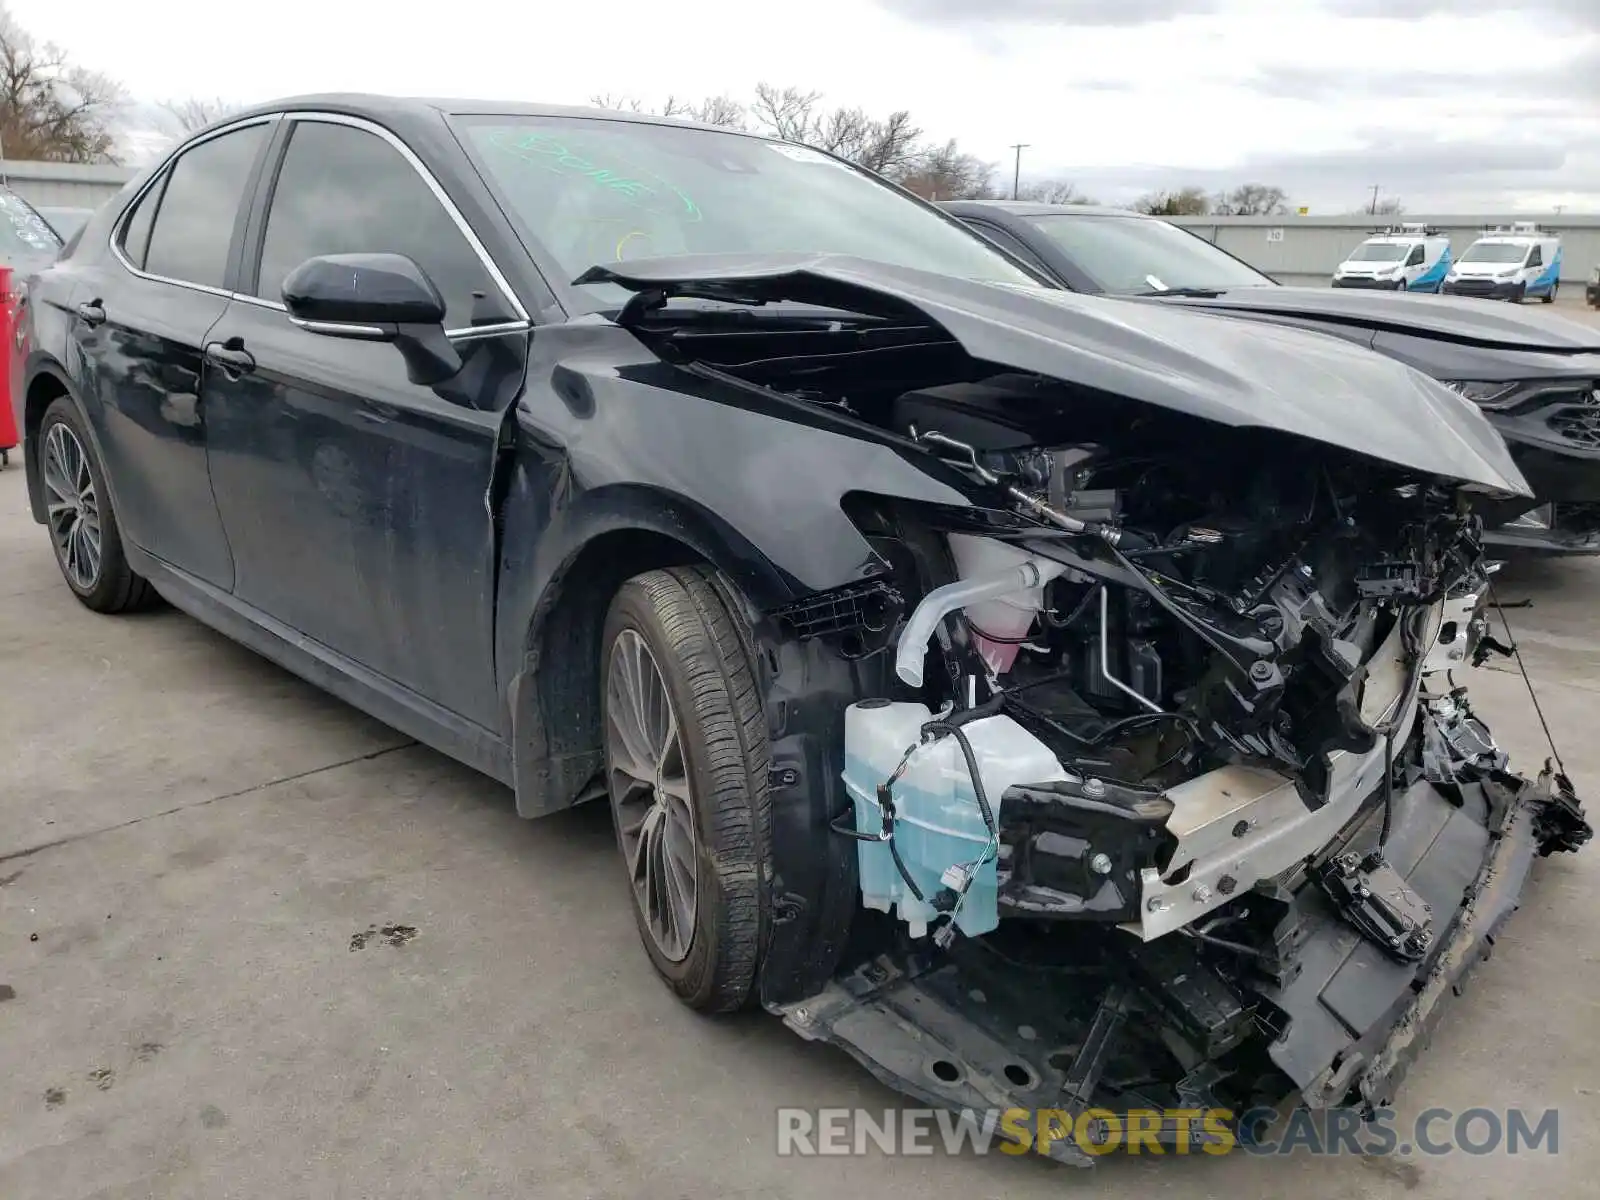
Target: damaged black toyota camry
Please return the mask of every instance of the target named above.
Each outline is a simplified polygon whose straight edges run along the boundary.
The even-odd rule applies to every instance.
[[[703,1012],[760,1002],[804,1036],[839,1045],[898,1090],[936,1105],[1110,1110],[1232,1107],[1295,1093],[1309,1104],[1386,1103],[1454,986],[1513,907],[1534,857],[1583,844],[1590,829],[1564,775],[1516,776],[1453,677],[1489,647],[1479,505],[1528,494],[1505,445],[1473,403],[1405,366],[1320,333],[1062,293],[939,211],[828,155],[752,135],[576,110],[328,95],[264,106],[197,135],[125,190],[26,291],[22,396],[30,499],[73,594],[94,611],[119,612],[160,596],[363,709],[508,784],[527,817],[608,797],[644,949],[676,995]]]

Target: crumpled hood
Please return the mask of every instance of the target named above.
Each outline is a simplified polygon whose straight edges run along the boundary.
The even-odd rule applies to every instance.
[[[1600,351],[1600,330],[1550,313],[1529,314],[1514,306],[1485,304],[1482,300],[1419,293],[1350,292],[1332,288],[1263,286],[1229,289],[1216,297],[1150,297],[1161,305],[1241,311],[1306,319],[1323,319],[1337,324],[1430,337],[1475,345],[1571,354]]]
[[[1323,442],[1429,474],[1502,494],[1532,495],[1500,436],[1471,402],[1409,367],[1338,339],[1292,328],[1228,319],[1161,302],[1142,304],[1025,285],[981,283],[844,256],[789,254],[681,256],[592,267],[576,283],[610,282],[635,291],[749,304],[780,302],[814,304],[889,318],[914,319],[941,327],[975,359],[1096,389],[1230,426],[1269,428]]]

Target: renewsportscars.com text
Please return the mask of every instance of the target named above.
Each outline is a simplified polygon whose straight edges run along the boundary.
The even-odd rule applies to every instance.
[[[1049,1153],[1059,1143],[1070,1143],[1088,1154],[1195,1154],[1419,1156],[1559,1153],[1559,1110],[1471,1108],[1458,1110],[1434,1107],[1405,1122],[1390,1108],[1366,1113],[1356,1108],[1277,1110],[1263,1107],[1239,1113],[1224,1109],[1135,1110],[1119,1114],[1096,1108],[1077,1113],[1061,1109],[927,1109],[784,1108],[777,1111],[777,1153],[782,1156],[928,1155]]]

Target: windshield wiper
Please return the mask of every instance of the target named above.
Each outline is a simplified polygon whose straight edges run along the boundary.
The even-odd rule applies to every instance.
[[[1224,294],[1227,289],[1223,288],[1181,287],[1150,289],[1127,294],[1136,298],[1162,297],[1215,298]]]

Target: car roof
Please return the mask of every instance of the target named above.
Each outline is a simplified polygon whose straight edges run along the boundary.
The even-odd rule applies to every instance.
[[[281,98],[238,111],[215,123],[219,126],[262,114],[298,111],[322,111],[369,118],[381,125],[440,116],[493,115],[606,119],[626,123],[707,129],[735,136],[766,138],[764,135],[670,117],[589,106],[569,106],[501,100],[450,98],[406,97],[375,93],[316,93]]]
[[[1035,216],[1065,214],[1070,215],[1131,217],[1142,219],[1155,219],[1132,210],[1110,206],[1079,204],[1057,204],[1027,201],[987,200],[951,200],[938,202],[939,206],[957,214],[968,213],[975,215],[986,211],[1021,216]]]

